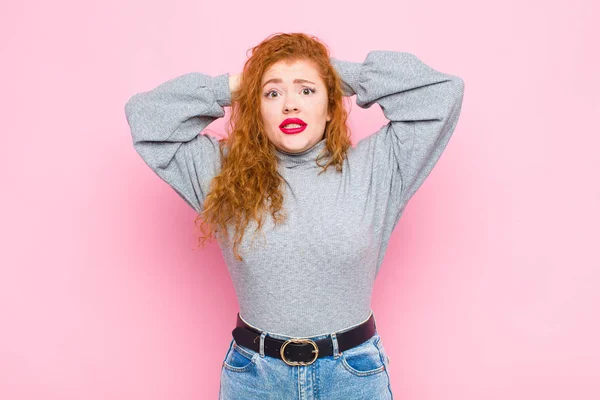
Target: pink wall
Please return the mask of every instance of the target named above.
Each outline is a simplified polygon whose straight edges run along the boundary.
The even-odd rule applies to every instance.
[[[2,248],[0,266],[0,398],[15,400],[216,399],[221,365],[239,308],[217,244],[195,251],[194,212],[146,166],[133,149],[123,106],[131,94],[149,89],[170,78],[194,70],[212,74],[240,72],[247,50],[273,32],[305,31],[324,39],[336,57],[360,62],[372,48],[412,52],[436,69],[461,76],[466,83],[462,116],[450,144],[432,174],[411,201],[393,236],[372,298],[379,330],[391,359],[390,372],[395,396],[408,400],[600,399],[599,238],[600,103],[598,3],[592,0],[482,2],[478,1],[376,2],[349,8],[347,1],[328,2],[307,0],[301,3],[261,2],[53,1],[7,2],[0,14],[3,144]],[[378,106],[365,111],[354,105],[350,120],[356,141],[386,122]],[[215,132],[224,129],[223,119],[210,126]]]

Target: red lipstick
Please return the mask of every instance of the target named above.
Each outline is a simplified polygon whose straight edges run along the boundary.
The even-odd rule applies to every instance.
[[[281,123],[279,127],[282,132],[286,134],[294,134],[302,132],[306,128],[307,124],[302,120],[298,118],[287,118]],[[299,127],[287,128],[285,128],[285,126],[291,124],[296,124],[300,125]]]

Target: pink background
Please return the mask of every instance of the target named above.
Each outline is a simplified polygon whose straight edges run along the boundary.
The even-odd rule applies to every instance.
[[[199,71],[213,75],[240,72],[248,50],[272,33],[302,31],[321,37],[337,58],[361,62],[371,49],[409,51],[434,68],[464,78],[465,95],[461,118],[448,148],[422,188],[413,197],[391,239],[389,249],[375,287],[372,306],[391,362],[389,370],[395,397],[408,400],[600,399],[599,185],[600,105],[598,1],[372,1],[349,8],[347,1],[308,1],[298,2],[103,1],[5,2],[0,15],[3,182],[0,296],[0,399],[145,399],[216,399],[221,363],[229,343],[238,306],[218,244],[196,250],[195,212],[147,167],[133,149],[123,106],[130,96],[186,72]],[[351,121],[355,143],[386,122],[378,105],[364,111],[353,103]],[[224,118],[208,128],[217,132],[224,130]]]

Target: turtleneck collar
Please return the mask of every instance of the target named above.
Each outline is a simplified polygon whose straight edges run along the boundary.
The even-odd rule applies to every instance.
[[[274,146],[276,156],[278,160],[279,164],[287,168],[294,168],[304,166],[304,167],[313,165],[317,168],[316,159],[319,154],[326,146],[326,137],[321,140],[312,147],[299,153],[291,153],[281,150]]]

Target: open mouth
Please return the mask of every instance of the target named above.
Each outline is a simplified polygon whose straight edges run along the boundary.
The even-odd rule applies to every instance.
[[[302,132],[306,128],[307,124],[299,118],[287,118],[279,125],[280,129],[283,133],[290,134],[294,134]]]
[[[283,133],[288,134],[296,134],[301,132],[304,131],[307,125],[295,124],[289,124],[284,126],[280,126],[280,129]]]

